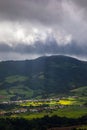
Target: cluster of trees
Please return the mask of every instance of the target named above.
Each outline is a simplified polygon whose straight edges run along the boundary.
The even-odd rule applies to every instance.
[[[55,116],[51,117],[45,116],[44,118],[38,119],[28,120],[21,118],[0,118],[0,130],[47,130],[48,128],[57,127],[63,127],[67,126],[78,125],[87,124],[87,116],[82,117],[77,119],[71,119],[63,117],[59,117]]]

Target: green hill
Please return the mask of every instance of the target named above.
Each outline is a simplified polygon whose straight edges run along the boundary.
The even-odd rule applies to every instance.
[[[34,60],[16,61],[8,61],[0,62],[0,100],[17,100],[22,99],[35,98],[35,97],[39,98],[43,98],[54,95],[66,94],[70,92],[71,90],[76,89],[83,86],[87,86],[87,62],[81,61],[74,58],[63,56],[52,56],[48,57],[41,57]]]

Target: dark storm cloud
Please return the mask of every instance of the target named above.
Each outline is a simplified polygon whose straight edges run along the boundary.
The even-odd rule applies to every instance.
[[[34,46],[26,45],[24,47],[24,43],[21,47],[20,45],[16,46],[17,47],[13,50],[17,52],[17,53],[32,54],[44,55],[47,54],[65,54],[70,55],[83,56],[87,55],[87,45],[83,46],[80,46],[74,42],[70,43],[72,44],[63,45],[59,45],[55,42],[52,42],[48,44],[43,44],[39,42],[40,43],[35,43],[35,45]]]
[[[4,43],[0,43],[0,52],[9,52],[13,50],[12,47],[11,47],[7,44]]]
[[[61,7],[62,9],[61,3],[62,5],[62,0],[4,0],[0,0],[0,19],[4,19],[9,20],[18,21],[25,20],[23,21],[29,20],[29,22],[33,21],[34,22],[39,22],[47,24],[50,23],[54,24],[57,20],[57,22],[61,20],[62,16],[62,11]]]
[[[74,3],[78,5],[77,6],[81,7],[79,8],[87,9],[87,0],[73,0],[71,1],[76,2]]]
[[[86,16],[87,8],[87,0],[0,0],[0,53],[4,53],[1,59],[5,59],[9,57],[17,58],[17,55],[25,57],[24,56],[27,54],[31,55],[36,54],[34,55],[54,54],[63,54],[70,55],[83,56],[87,57],[87,14]],[[54,35],[55,35],[54,41],[47,41],[43,42],[43,40],[50,36]],[[69,36],[73,37],[70,40],[69,44],[64,41],[67,39],[69,40]],[[52,35],[50,35],[49,31],[47,30],[51,29],[52,31]],[[40,39],[36,43],[36,38]],[[13,55],[5,55],[10,53],[12,54],[13,52]],[[76,42],[71,42],[74,41]]]
[[[87,21],[87,0],[72,0],[72,1],[75,5],[76,6],[78,7],[78,11],[81,11],[82,12],[82,16],[80,17],[84,18],[82,19]]]
[[[7,52],[11,53],[14,52],[14,53],[22,55],[22,54],[27,55],[31,54],[34,55],[44,55],[49,54],[47,55],[52,54],[62,54],[67,55],[82,56],[86,56],[87,54],[87,45],[83,46],[80,46],[73,41],[72,42],[71,44],[63,45],[58,45],[56,41],[52,42],[51,42],[47,44],[44,44],[40,42],[35,43],[34,45],[30,45],[18,44],[14,47],[4,44],[0,44],[0,53],[2,52],[9,53]]]

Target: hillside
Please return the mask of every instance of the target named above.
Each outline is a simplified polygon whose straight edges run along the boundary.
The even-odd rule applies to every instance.
[[[76,89],[83,86],[87,86],[87,62],[81,61],[74,58],[63,56],[51,56],[49,57],[41,57],[34,60],[16,61],[8,61],[0,62],[0,100],[17,100],[22,99],[35,98],[35,97],[39,98],[43,98],[54,95],[58,95],[66,93],[69,93],[71,90]]]

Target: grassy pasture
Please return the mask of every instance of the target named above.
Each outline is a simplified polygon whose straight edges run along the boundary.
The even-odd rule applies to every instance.
[[[60,116],[58,117],[62,117],[75,118],[73,119],[81,117],[85,115],[87,115],[87,108],[83,107],[80,107],[82,108],[75,106],[76,107],[69,106],[71,107],[68,107],[60,109],[60,108],[56,110],[48,111],[50,110],[47,111],[45,110],[41,112],[34,112],[30,113],[30,112],[18,114],[15,114],[11,115],[11,117],[16,118],[16,117],[28,119],[31,120],[29,119],[41,118],[47,115],[50,117],[54,116],[55,115]]]
[[[75,130],[87,130],[87,125],[84,125],[80,127]]]
[[[29,79],[25,76],[15,75],[14,76],[10,76],[6,77],[5,82],[10,83],[18,82],[22,82],[27,80]]]
[[[84,101],[86,101],[85,96],[84,98],[82,97],[83,98],[79,97],[78,99],[72,98],[68,97],[70,98],[65,99],[61,99],[58,101],[53,101],[55,100],[51,101],[41,102],[42,101],[35,102],[31,101],[33,102],[25,102],[20,104],[21,107],[27,106],[30,107],[30,106],[34,107],[34,108],[38,106],[39,107],[42,105],[47,105],[48,107],[55,106],[59,106],[56,110],[48,111],[50,110],[39,112],[41,113],[35,113],[24,115],[24,118],[37,118],[44,117],[46,115],[52,116],[55,115],[62,117],[75,118],[82,117],[80,116],[87,115],[87,107],[84,106],[82,101],[86,102]]]

